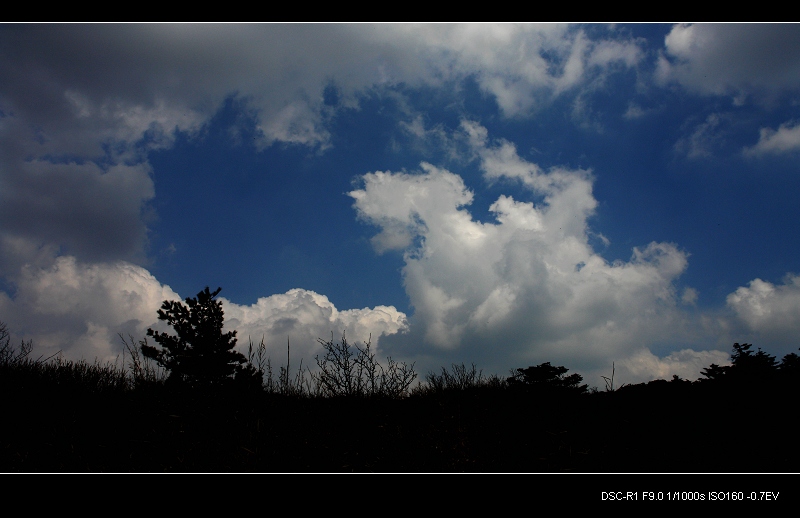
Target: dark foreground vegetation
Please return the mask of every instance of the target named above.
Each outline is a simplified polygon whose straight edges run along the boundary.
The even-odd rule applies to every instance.
[[[150,333],[160,348],[126,338],[122,365],[79,362],[33,357],[31,342],[11,346],[6,327],[0,324],[0,385],[4,426],[0,427],[0,472],[350,472],[797,472],[800,460],[795,419],[800,358],[793,353],[780,360],[747,344],[733,346],[732,365],[706,367],[703,378],[692,383],[678,378],[617,387],[612,375],[603,391],[587,388],[580,376],[548,363],[516,370],[508,377],[485,376],[473,366],[455,365],[417,380],[412,366],[390,360],[379,364],[367,343],[357,347],[342,340],[321,341],[325,353],[316,358],[316,369],[273,369],[262,345],[251,344],[249,358],[232,352],[236,334],[222,334],[222,308],[207,289],[185,305],[166,302],[159,315],[176,329],[176,336]]]

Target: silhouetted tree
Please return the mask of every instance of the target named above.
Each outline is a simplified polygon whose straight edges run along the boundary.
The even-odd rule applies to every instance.
[[[732,367],[739,372],[749,375],[761,378],[767,377],[775,373],[778,365],[775,357],[763,351],[759,347],[755,354],[751,349],[753,344],[742,344],[734,343],[733,348],[734,352],[731,357],[732,363]]]
[[[144,356],[154,359],[169,372],[168,382],[182,382],[194,387],[213,387],[228,383],[235,377],[247,380],[257,376],[255,370],[242,354],[234,350],[237,341],[235,331],[222,333],[224,319],[221,301],[214,300],[221,288],[212,293],[207,286],[196,298],[185,298],[186,305],[175,301],[165,301],[158,313],[158,318],[173,327],[177,336],[148,329],[147,335],[152,336],[162,349],[143,344],[141,349]]]
[[[797,390],[800,386],[800,357],[795,353],[789,353],[783,357],[782,361],[778,366],[778,371],[779,377],[782,382],[785,389]]]
[[[775,357],[763,351],[759,348],[755,353],[752,349],[752,344],[746,344],[733,343],[730,366],[721,366],[713,364],[701,371],[702,375],[706,377],[705,381],[712,381],[723,382],[727,385],[748,388],[762,387],[774,384],[779,369],[779,365]]]
[[[587,385],[580,385],[583,380],[582,376],[576,373],[567,376],[568,368],[561,366],[552,366],[549,361],[538,365],[512,371],[512,376],[506,379],[510,386],[523,386],[577,393],[583,393],[587,391]]]
[[[779,369],[785,373],[800,374],[800,357],[795,353],[790,353],[785,355],[780,364]]]
[[[722,366],[712,363],[701,371],[701,374],[705,377],[704,381],[720,380],[727,372],[730,366]]]

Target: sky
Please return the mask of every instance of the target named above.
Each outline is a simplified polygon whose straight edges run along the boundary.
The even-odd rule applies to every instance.
[[[750,343],[780,358],[800,347],[800,24],[712,24],[6,24],[0,26],[0,317],[16,340],[32,340],[35,355],[118,362],[124,346],[119,336],[144,339],[148,328],[169,331],[156,315],[163,301],[184,299],[220,286],[227,330],[236,330],[241,351],[263,339],[274,365],[284,361],[288,339],[293,365],[313,366],[323,340],[345,336],[351,344],[369,341],[379,357],[412,363],[420,376],[461,362],[504,377],[512,369],[549,362],[582,374],[588,385],[602,387],[613,366],[618,383],[697,377],[708,364],[727,364],[733,342]]]

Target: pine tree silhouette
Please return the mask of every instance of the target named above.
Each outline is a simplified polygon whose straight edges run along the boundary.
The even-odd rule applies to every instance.
[[[186,305],[175,301],[164,301],[158,313],[159,320],[165,321],[174,328],[177,336],[148,329],[147,335],[152,337],[163,349],[143,344],[142,349],[143,355],[156,361],[170,373],[167,381],[172,383],[179,382],[198,388],[206,388],[217,387],[231,382],[235,377],[252,375],[253,368],[242,354],[233,349],[237,342],[236,331],[222,332],[224,319],[221,301],[214,300],[221,288],[211,293],[208,286],[195,297],[185,299]]]
[[[726,380],[727,382],[741,385],[767,383],[773,381],[780,366],[775,357],[758,348],[756,352],[752,351],[752,344],[744,344],[734,343],[730,366],[721,366],[712,364],[701,372],[708,380]]]
[[[525,368],[526,369],[519,368],[513,371],[511,377],[507,378],[507,382],[512,386],[521,386],[556,391],[581,394],[587,391],[588,386],[580,384],[583,380],[582,376],[576,373],[570,375],[566,375],[569,369],[562,366],[552,366],[549,361],[538,365]]]

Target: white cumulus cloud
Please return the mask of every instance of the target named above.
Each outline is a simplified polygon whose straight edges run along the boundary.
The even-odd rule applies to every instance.
[[[299,360],[310,361],[320,352],[319,339],[339,341],[344,334],[349,343],[371,343],[372,350],[380,355],[380,339],[384,336],[407,331],[406,315],[391,305],[339,311],[326,296],[308,290],[293,289],[285,293],[261,298],[253,305],[239,305],[222,298],[226,321],[226,329],[236,329],[239,345],[242,351],[250,339],[256,346],[263,340],[272,359],[282,365],[289,345],[294,366],[299,366]]]
[[[26,266],[17,280],[14,298],[0,291],[0,313],[16,339],[32,340],[37,354],[48,356],[61,350],[65,358],[107,361],[115,361],[124,349],[119,334],[136,341],[145,338],[148,327],[174,334],[165,322],[158,320],[157,311],[165,300],[176,301],[184,300],[168,286],[162,284],[143,268],[121,261],[110,263],[82,263],[72,256],[60,256],[48,267]],[[339,340],[344,332],[351,343],[371,341],[374,351],[379,351],[380,339],[386,335],[403,332],[407,329],[406,316],[390,305],[340,311],[324,296],[311,291],[295,289],[282,294],[261,298],[253,305],[239,305],[222,297],[226,330],[237,330],[238,350],[246,352],[250,337],[258,345],[262,338],[275,365],[285,365],[287,338],[291,341],[293,361],[311,361],[320,349],[317,338]]]
[[[797,352],[797,337],[800,333],[800,276],[789,274],[784,279],[782,284],[775,284],[759,279],[754,279],[745,286],[740,287],[727,297],[727,306],[732,309],[739,321],[744,324],[747,334],[743,334],[739,342],[750,341],[774,354],[781,356],[790,352]]]
[[[674,374],[685,380],[693,381],[699,378],[703,378],[701,372],[711,364],[724,365],[730,364],[729,353],[715,350],[705,351],[696,351],[688,349],[673,352],[661,359],[645,348],[641,350],[615,365],[618,380],[630,380],[671,379]]]
[[[590,247],[588,220],[597,204],[592,194],[592,178],[587,171],[556,168],[546,171],[519,156],[513,144],[503,140],[491,142],[484,127],[467,121],[463,125],[488,182],[505,178],[523,183],[540,202],[534,203],[501,195],[490,208],[497,222],[477,222],[468,211],[473,196],[459,175],[423,162],[418,174],[379,172],[363,175],[363,188],[351,192],[358,216],[381,229],[373,242],[380,252],[390,243],[404,254],[403,280],[415,314],[410,319],[410,338],[419,338],[418,355],[436,355],[445,365],[448,352],[467,349],[476,362],[496,367],[511,362],[557,361],[588,369],[640,354],[641,345],[656,343],[665,336],[676,336],[686,324],[674,283],[687,267],[687,254],[671,243],[651,243],[634,249],[630,261],[609,263]],[[678,367],[679,360],[672,359],[673,372],[689,372]]]
[[[36,350],[51,354],[61,350],[68,359],[113,361],[123,349],[118,333],[138,339],[144,338],[148,326],[163,330],[158,324],[157,311],[164,300],[180,300],[179,296],[167,286],[160,284],[151,274],[141,267],[121,261],[109,263],[82,263],[72,256],[59,256],[47,267],[26,266],[15,280],[16,288],[13,299],[4,293],[0,294],[0,313],[11,330],[22,339],[32,340]]]

